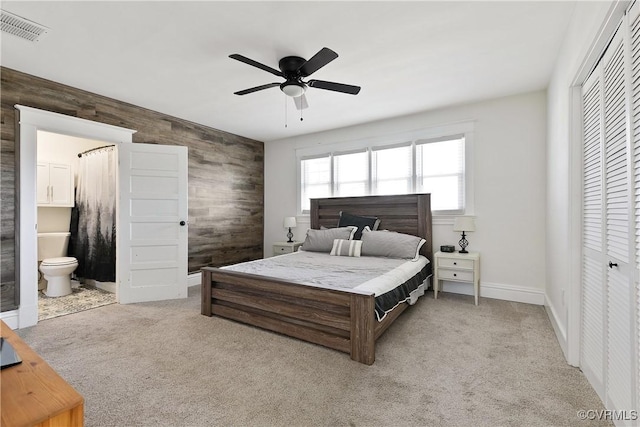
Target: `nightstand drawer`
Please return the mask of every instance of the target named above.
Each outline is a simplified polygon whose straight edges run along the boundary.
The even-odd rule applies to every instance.
[[[474,261],[469,259],[464,259],[442,258],[438,258],[438,266],[444,268],[457,268],[473,270],[474,266]]]
[[[439,275],[438,279],[443,280],[465,281],[472,282],[474,281],[474,275],[473,271],[449,270],[442,269],[438,271],[438,275]]]
[[[274,255],[291,253],[295,251],[293,246],[282,246],[274,245],[273,248]]]

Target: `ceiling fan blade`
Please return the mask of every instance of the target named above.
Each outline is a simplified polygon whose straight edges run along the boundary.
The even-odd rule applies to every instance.
[[[294,97],[293,100],[295,104],[297,110],[301,110],[306,109],[309,107],[305,94],[304,94],[299,97]]]
[[[299,70],[302,77],[306,77],[310,75],[319,69],[323,67],[338,57],[337,53],[328,48],[324,47],[310,59],[300,66]]]
[[[258,91],[266,89],[277,86],[280,86],[280,83],[269,83],[271,84],[267,84],[247,89],[236,92],[234,92],[234,94],[239,95],[244,95]]]
[[[361,88],[358,86],[344,84],[332,82],[319,80],[309,80],[307,83],[308,86],[312,87],[354,95],[358,94]]]
[[[258,68],[271,73],[275,75],[280,77],[284,77],[283,73],[280,71],[266,65],[260,63],[244,56],[237,54],[233,54],[228,56],[231,58],[247,64]]]

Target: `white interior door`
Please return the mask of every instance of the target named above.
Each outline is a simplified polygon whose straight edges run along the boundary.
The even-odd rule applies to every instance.
[[[118,149],[119,167],[118,175],[119,193],[118,217],[117,290],[118,301],[123,304],[148,301],[183,298],[187,297],[187,228],[188,208],[187,157],[188,151],[186,147],[149,144],[121,144]]]
[[[633,397],[634,372],[633,353],[632,316],[634,299],[632,295],[633,274],[631,270],[632,248],[630,236],[634,234],[631,226],[631,205],[629,160],[630,138],[629,128],[627,63],[629,59],[625,47],[628,42],[625,31],[619,31],[613,39],[603,59],[604,71],[604,125],[605,129],[604,148],[604,174],[605,190],[603,195],[605,204],[605,257],[607,309],[606,330],[607,343],[606,360],[606,407],[613,410],[623,410],[634,407]]]
[[[604,361],[606,300],[604,254],[604,239],[603,220],[604,216],[603,185],[603,111],[602,68],[598,67],[583,85],[583,182],[582,279],[582,315],[580,362],[581,369],[603,401],[605,397],[604,381],[605,377],[605,365]]]

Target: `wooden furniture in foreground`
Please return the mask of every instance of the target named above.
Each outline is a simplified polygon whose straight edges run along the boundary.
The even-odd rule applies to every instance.
[[[401,304],[386,316],[382,322],[377,322],[374,311],[375,299],[373,293],[354,290],[344,290],[294,283],[279,279],[207,267],[202,270],[202,297],[201,314],[208,316],[214,315],[238,321],[348,353],[353,360],[370,365],[375,361],[375,341],[409,305]],[[380,228],[419,236],[427,240],[420,252],[433,262],[430,197],[428,194],[311,199],[311,228],[337,227],[340,210],[357,215],[375,216],[380,219]]]
[[[457,252],[453,253],[436,252],[434,266],[434,278],[433,282],[434,294],[434,298],[437,299],[437,295],[440,287],[440,281],[443,280],[467,283],[472,283],[474,287],[475,305],[478,305],[479,289],[479,270],[480,258],[479,253],[475,252],[461,253]]]
[[[11,344],[22,360],[22,363],[0,370],[1,391],[0,400],[1,413],[0,418],[2,427],[14,427],[29,426],[52,427],[56,426],[73,427],[83,426],[84,420],[84,398],[66,382],[12,330],[5,323],[0,320],[0,332],[2,337]]]

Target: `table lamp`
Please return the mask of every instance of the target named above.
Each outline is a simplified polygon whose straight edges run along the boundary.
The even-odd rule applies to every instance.
[[[287,243],[292,243],[293,234],[291,230],[291,228],[295,228],[297,226],[295,217],[285,217],[284,220],[284,228],[288,228],[288,232],[287,235],[288,239]]]
[[[458,253],[469,253],[466,249],[468,245],[468,241],[466,240],[466,236],[465,232],[470,232],[475,231],[475,224],[474,217],[466,216],[460,216],[455,218],[453,230],[462,232],[462,236],[459,242],[461,249]]]

